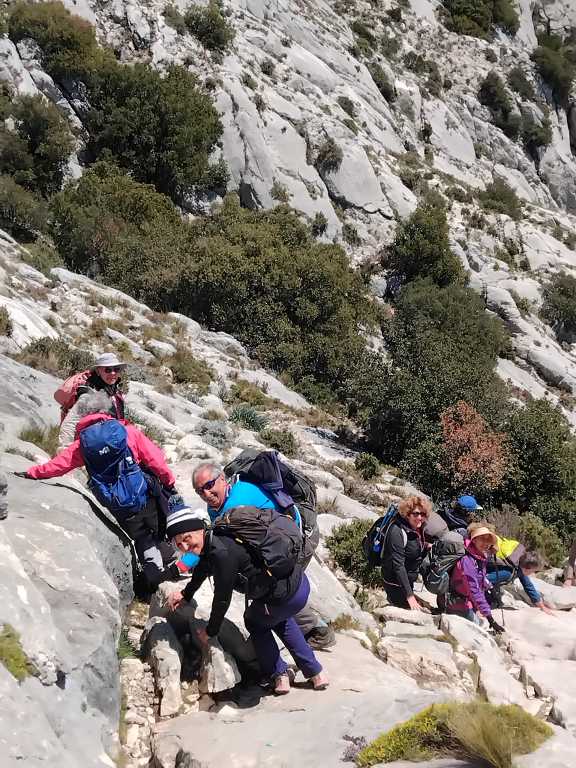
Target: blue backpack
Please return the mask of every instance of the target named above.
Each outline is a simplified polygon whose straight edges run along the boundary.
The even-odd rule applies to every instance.
[[[386,543],[387,536],[391,526],[398,514],[398,508],[396,504],[392,503],[384,515],[376,520],[363,538],[362,545],[363,554],[367,562],[370,567],[377,567],[381,565]],[[406,537],[405,531],[402,531],[404,537]]]
[[[89,477],[88,486],[98,501],[110,511],[116,518],[126,518],[135,514],[143,508],[147,501],[148,484],[145,475],[134,458],[127,441],[127,430],[118,420],[112,419],[89,426],[80,433],[80,448]]]

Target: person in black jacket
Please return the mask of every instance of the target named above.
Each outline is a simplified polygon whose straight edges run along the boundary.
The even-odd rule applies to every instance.
[[[427,547],[424,537],[424,527],[432,509],[431,504],[427,499],[417,496],[412,496],[403,500],[398,507],[398,514],[387,533],[382,562],[382,573],[385,590],[389,601],[392,605],[413,610],[421,610],[413,591],[413,586],[418,576],[421,563]]]
[[[310,585],[300,566],[296,566],[290,575],[271,584],[270,579],[255,563],[244,545],[230,536],[217,535],[189,510],[183,509],[167,517],[167,534],[181,551],[199,556],[199,561],[194,570],[191,579],[182,592],[172,593],[169,597],[169,608],[174,611],[184,601],[190,601],[207,577],[212,576],[214,581],[214,594],[210,616],[206,628],[197,632],[199,643],[207,645],[211,637],[217,636],[230,604],[234,590],[244,593],[253,600],[244,613],[244,622],[251,636],[261,669],[265,677],[273,680],[275,694],[289,694],[291,681],[286,662],[281,658],[279,649],[272,632],[276,634],[290,653],[299,668],[315,690],[323,690],[328,684],[325,674],[294,618],[307,602],[310,590]]]

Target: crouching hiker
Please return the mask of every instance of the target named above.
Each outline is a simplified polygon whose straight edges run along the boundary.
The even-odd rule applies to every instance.
[[[296,664],[315,690],[326,689],[328,682],[321,666],[293,617],[306,605],[310,588],[302,567],[304,552],[302,535],[292,519],[275,511],[240,506],[232,509],[216,520],[212,529],[207,529],[205,523],[184,510],[168,514],[167,534],[181,551],[199,556],[199,562],[194,569],[191,580],[182,592],[174,592],[169,597],[169,606],[173,611],[184,601],[190,601],[207,577],[213,576],[214,592],[210,616],[206,628],[197,632],[200,644],[207,645],[211,637],[217,636],[231,601],[233,590],[244,593],[248,604],[244,616],[245,625],[250,633],[263,674],[272,681],[276,695],[289,694],[291,681],[288,666],[282,658],[272,632],[276,634],[292,656]]]
[[[493,588],[490,593],[489,600],[492,607],[502,607],[500,586],[513,582],[517,577],[533,606],[548,614],[553,615],[553,611],[544,601],[541,594],[537,590],[530,578],[541,568],[540,558],[537,553],[528,551],[520,542],[512,539],[497,537],[497,548],[494,557],[489,559],[487,565],[487,578]]]
[[[134,426],[113,418],[108,412],[109,402],[106,396],[97,393],[78,401],[79,417],[76,429],[76,440],[49,461],[15,474],[29,479],[42,480],[61,476],[84,465],[89,476],[88,487],[100,503],[109,510],[122,528],[134,542],[137,554],[150,588],[154,590],[161,581],[179,576],[179,571],[175,564],[166,571],[159,545],[163,541],[168,497],[174,493],[175,478],[167,464],[162,450]]]
[[[469,537],[464,541],[466,554],[457,561],[452,570],[450,577],[449,590],[446,599],[446,612],[462,616],[478,624],[478,614],[486,619],[491,628],[497,633],[504,632],[504,628],[495,622],[487,597],[487,593],[492,586],[487,579],[487,565],[489,554],[496,549],[498,543],[496,535],[482,524],[472,524],[469,528]]]
[[[568,558],[568,562],[565,568],[563,576],[563,587],[570,587],[576,585],[576,538],[573,542]]]
[[[213,522],[231,508],[242,505],[285,513],[297,518],[306,540],[307,557],[302,568],[307,568],[319,541],[319,531],[316,518],[316,490],[313,482],[293,467],[282,462],[275,451],[262,451],[255,449],[246,449],[222,469],[214,464],[203,463],[194,468],[192,480],[195,491],[207,505],[207,510]],[[316,650],[327,650],[336,644],[334,630],[324,622],[313,609],[306,605],[298,614],[296,620],[308,642]]]
[[[387,531],[382,553],[382,572],[383,582],[387,597],[390,603],[395,606],[412,610],[421,610],[413,590],[427,546],[424,537],[424,528],[432,508],[431,504],[427,499],[417,496],[411,496],[401,501]]]

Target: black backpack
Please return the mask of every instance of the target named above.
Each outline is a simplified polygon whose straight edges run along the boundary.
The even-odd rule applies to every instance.
[[[317,499],[315,482],[293,467],[280,460],[276,451],[263,451],[252,448],[247,448],[225,466],[223,471],[228,481],[236,475],[240,479],[257,485],[269,494],[281,510],[290,513],[292,506],[296,505],[302,517],[305,534],[309,536],[316,527],[316,509]]]
[[[438,595],[448,594],[450,583],[450,575],[457,562],[465,556],[466,552],[463,538],[455,531],[451,531],[442,538],[435,541],[423,560],[420,569],[424,585],[429,592]]]
[[[377,567],[381,565],[386,543],[387,536],[391,526],[397,518],[398,512],[397,504],[391,504],[385,514],[385,515],[377,519],[364,537],[362,543],[362,549],[367,562],[370,567]],[[403,536],[407,538],[405,531],[402,531]]]
[[[213,533],[218,536],[229,536],[246,547],[254,564],[265,576],[264,581],[259,580],[259,589],[265,593],[273,588],[278,581],[291,576],[295,569],[301,567],[305,557],[305,548],[302,533],[293,519],[272,509],[262,509],[251,506],[238,506],[227,511],[214,522]],[[256,596],[251,588],[252,597]]]

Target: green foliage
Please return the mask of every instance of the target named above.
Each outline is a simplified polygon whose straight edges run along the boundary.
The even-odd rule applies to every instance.
[[[465,274],[459,259],[454,255],[450,247],[448,226],[445,208],[425,203],[419,206],[404,223],[399,226],[393,243],[386,251],[385,266],[405,275],[408,281],[421,277],[430,277],[438,286],[444,286],[455,282],[460,283],[464,282]]]
[[[247,404],[256,408],[267,407],[271,407],[275,401],[266,395],[259,386],[244,379],[238,379],[232,386],[226,397],[227,402],[235,404]]]
[[[48,196],[59,190],[61,186],[67,161],[75,145],[67,123],[54,105],[41,96],[20,96],[12,102],[9,112],[15,123],[15,134],[4,128],[0,129],[0,172],[12,175],[15,181],[30,190]]]
[[[272,198],[277,201],[281,203],[289,203],[290,195],[287,189],[283,184],[276,180],[275,180],[271,189],[270,193]]]
[[[520,116],[512,111],[512,104],[506,91],[504,83],[496,72],[491,70],[481,84],[478,96],[480,103],[488,107],[491,113],[493,123],[502,130],[509,138],[514,139],[518,136],[520,125]]]
[[[348,244],[352,246],[357,246],[361,244],[361,240],[358,234],[357,230],[354,226],[347,222],[342,226],[342,237],[344,241]]]
[[[354,118],[356,114],[356,111],[354,103],[349,97],[345,96],[339,96],[337,100],[339,105],[350,117]]]
[[[486,190],[481,191],[478,196],[481,204],[484,209],[498,214],[504,214],[516,221],[520,220],[522,213],[522,205],[514,190],[507,185],[504,181],[498,179],[487,186]]]
[[[244,72],[242,75],[242,83],[247,87],[255,91],[257,87],[257,83],[253,76],[248,72]]]
[[[76,372],[87,369],[93,364],[94,358],[92,354],[80,349],[73,347],[61,339],[55,339],[48,337],[42,337],[31,342],[21,350],[17,357],[18,361],[29,366],[55,375],[62,378],[66,378]]]
[[[235,35],[234,29],[225,18],[221,11],[220,4],[215,0],[211,0],[209,7],[200,7],[195,5],[189,8],[185,15],[185,24],[189,31],[209,50],[222,52],[226,50],[233,40]]]
[[[528,550],[539,552],[545,562],[550,566],[558,567],[563,564],[566,553],[566,545],[555,529],[547,525],[542,521],[547,518],[545,507],[536,505],[538,517],[533,514],[527,514],[520,517],[518,524],[518,539],[525,545]],[[574,505],[571,504],[572,518],[574,522]],[[558,511],[562,514],[562,502]],[[571,530],[576,530],[574,523]]]
[[[122,627],[118,641],[117,654],[119,661],[130,658],[137,658],[138,654],[129,639],[127,628]]]
[[[200,432],[205,441],[210,445],[222,451],[226,450],[231,447],[233,436],[233,432],[230,426],[224,421],[211,421],[202,425]]]
[[[576,536],[576,494],[573,483],[569,495],[548,496],[535,499],[530,506],[530,512],[543,522],[547,529],[554,531],[564,540],[564,546],[559,546],[557,541],[553,539],[550,543],[554,545],[554,552],[556,556],[556,563],[560,565],[566,556],[566,545]],[[558,562],[560,552],[562,555],[559,563]]]
[[[8,309],[4,306],[0,306],[0,336],[7,337],[11,337],[13,330],[13,324],[9,314]]]
[[[362,550],[362,540],[372,525],[372,521],[355,519],[351,522],[336,526],[326,541],[326,545],[335,564],[349,576],[364,586],[376,587],[381,585],[381,579],[380,568],[370,568],[367,563]]]
[[[208,394],[209,386],[215,375],[214,370],[202,360],[198,360],[188,349],[181,347],[165,362],[172,372],[174,381],[180,384],[191,384],[202,395]]]
[[[18,438],[25,442],[33,443],[51,456],[55,456],[58,451],[58,445],[60,429],[59,425],[54,425],[47,427],[41,427],[34,423],[30,423],[19,432]]]
[[[30,192],[15,182],[10,176],[0,175],[0,226],[5,229],[16,238],[25,241],[34,240],[45,227],[47,216],[45,204]]]
[[[387,102],[392,103],[396,98],[396,94],[394,84],[390,81],[381,65],[375,62],[367,64],[367,67],[374,82],[381,94],[386,100]]]
[[[378,476],[381,470],[381,466],[377,457],[370,453],[363,452],[357,455],[354,462],[354,466],[356,470],[364,480],[369,480]]]
[[[326,230],[328,225],[328,221],[324,213],[320,212],[317,212],[312,220],[310,227],[311,232],[314,237],[318,237],[324,234]]]
[[[504,705],[498,706],[482,701],[436,704],[423,710],[413,717],[380,736],[358,754],[356,761],[359,766],[369,766],[382,762],[386,763],[398,760],[420,761],[449,756],[469,760],[480,761],[489,768],[512,768],[514,755],[531,753],[553,734],[551,727],[542,721],[527,713],[517,705]]]
[[[260,432],[260,436],[264,443],[270,447],[278,451],[288,457],[292,457],[296,455],[299,446],[296,438],[291,431],[267,427]]]
[[[556,38],[539,39],[541,44],[536,48],[531,57],[534,62],[541,77],[550,88],[554,98],[559,105],[567,107],[571,89],[576,73],[576,68],[561,40],[558,45],[555,45]]]
[[[187,29],[186,23],[184,17],[180,12],[176,6],[170,4],[165,7],[162,14],[166,23],[176,31],[178,35],[183,35],[186,33]]]
[[[559,272],[551,278],[544,288],[541,315],[543,319],[555,329],[556,333],[561,335],[565,333],[572,334],[576,331],[576,278],[564,272]]]
[[[315,165],[321,175],[337,171],[339,168],[343,159],[343,152],[340,146],[332,138],[328,138],[318,149]]]
[[[64,266],[64,262],[52,244],[44,238],[39,238],[36,242],[28,245],[21,252],[23,261],[48,276],[52,268]]]
[[[258,412],[253,406],[246,404],[241,404],[234,407],[230,413],[229,417],[231,421],[249,430],[260,432],[268,425],[268,418],[264,415]]]
[[[35,40],[42,51],[41,58],[42,64],[47,73],[57,81],[76,79],[86,80],[107,60],[114,59],[111,54],[100,49],[96,40],[94,29],[89,22],[72,15],[60,2],[45,2],[34,4],[21,3],[16,4],[9,17],[9,36],[15,43],[29,37]]]
[[[481,38],[485,38],[494,27],[500,27],[508,34],[515,35],[519,28],[519,18],[513,0],[443,0],[444,12],[444,21],[449,29],[460,34],[473,36]]]
[[[24,681],[27,677],[38,675],[37,669],[25,653],[22,647],[19,634],[10,624],[3,624],[0,633],[0,662],[11,675],[20,683]]]
[[[101,158],[111,159],[118,165],[131,171],[137,181],[154,184],[157,190],[179,201],[193,193],[195,189],[203,189],[226,186],[227,172],[222,163],[211,164],[209,157],[222,131],[218,114],[208,95],[199,88],[196,78],[182,67],[171,66],[165,76],[145,65],[123,66],[115,64],[101,70],[90,89],[90,108],[84,118],[84,125],[89,133],[86,151],[93,162]]]
[[[545,117],[539,124],[531,115],[527,115],[522,119],[521,128],[521,135],[522,141],[527,152],[535,162],[539,162],[539,149],[548,146],[552,140],[552,131],[549,118]]]
[[[528,79],[521,65],[516,65],[509,71],[507,78],[508,83],[511,89],[517,93],[524,99],[530,101],[534,101],[535,97],[534,87]]]
[[[275,64],[272,60],[267,58],[261,63],[260,67],[263,74],[267,76],[272,78],[274,76],[275,68]]]
[[[416,280],[402,288],[392,319],[383,326],[383,336],[391,357],[389,362],[382,362],[376,357],[365,356],[351,378],[350,389],[353,393],[354,407],[365,424],[372,451],[389,463],[396,465],[402,460],[404,469],[413,477],[419,476],[422,466],[428,472],[433,469],[439,435],[439,415],[447,408],[462,400],[470,404],[492,424],[502,417],[507,407],[504,386],[494,371],[497,358],[507,346],[508,340],[504,327],[500,321],[486,313],[482,298],[470,289],[458,284],[440,288],[428,280]]]

